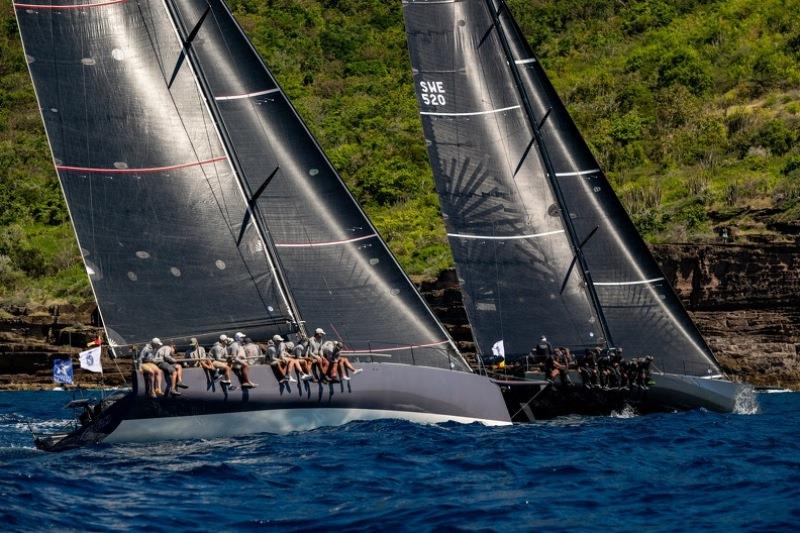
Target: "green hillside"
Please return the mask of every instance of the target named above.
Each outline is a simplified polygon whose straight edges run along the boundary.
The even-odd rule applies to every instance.
[[[800,0],[646,1],[510,0],[512,8],[551,77],[645,237],[652,241],[711,240],[720,226],[734,226],[737,239],[787,239],[800,228],[800,26]],[[431,276],[451,264],[414,98],[399,0],[229,0],[238,17],[334,163],[408,271],[415,276]],[[59,299],[81,300],[90,295],[51,161],[22,52],[11,5],[0,3],[0,300],[18,303]]]

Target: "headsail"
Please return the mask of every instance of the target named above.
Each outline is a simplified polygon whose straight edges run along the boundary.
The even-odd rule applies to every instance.
[[[503,339],[506,354],[511,357],[527,353],[542,333],[557,343],[577,348],[596,344],[602,334],[578,269],[570,268],[573,257],[561,211],[548,184],[544,163],[533,145],[534,136],[513,78],[502,58],[503,50],[484,2],[444,2],[406,1],[404,9],[415,80],[425,134],[458,273],[465,297],[465,305],[480,352],[487,356],[496,342]]]
[[[581,249],[597,299],[597,304],[616,345],[622,347],[629,356],[650,354],[655,356],[658,367],[665,371],[698,375],[719,374],[718,364],[662,273],[609,184],[523,36],[504,1],[500,0],[465,0],[457,2],[406,2],[405,10],[412,58],[416,69],[423,49],[418,35],[428,27],[427,33],[447,31],[455,38],[468,31],[485,36],[476,48],[481,50],[494,35],[505,41],[508,50],[494,51],[495,68],[515,78],[514,92],[529,103],[528,124],[535,124],[541,132],[541,143],[532,142],[531,151],[549,159],[552,180],[556,180],[565,200],[561,206],[569,218]],[[475,85],[474,78],[489,78],[493,73],[484,64],[489,60],[474,62],[475,49],[467,50],[454,47],[441,53],[463,56],[463,76]],[[531,137],[525,132],[513,131],[503,141],[508,145],[531,142]],[[435,167],[443,162],[437,152],[438,138],[429,136],[431,157]],[[516,178],[517,184],[540,179],[539,175],[520,170]],[[551,208],[550,199],[539,198],[532,208],[540,212]],[[522,278],[511,282],[524,286],[528,279]],[[427,136],[430,130],[429,121],[423,116]],[[421,105],[425,101],[418,86]],[[424,22],[427,17],[439,22]],[[539,311],[546,315],[549,306]],[[415,72],[417,81],[421,73]]]
[[[222,0],[171,0],[177,20],[187,35],[209,6],[211,11],[199,30],[191,51],[219,112],[223,128],[230,139],[253,203],[269,232],[287,278],[290,292],[309,328],[322,327],[330,336],[344,341],[347,351],[382,353],[388,361],[467,370],[467,366],[450,339],[400,268],[375,229],[352,197],[297,113],[238,25]]]
[[[287,331],[292,312],[278,285],[262,239],[247,216],[247,203],[191,71],[182,68],[167,86],[182,48],[162,2],[41,0],[35,3],[15,4],[21,35],[52,152],[95,295],[112,343],[123,344],[141,343],[153,335],[177,339],[205,335],[207,339],[236,326],[260,336]]]

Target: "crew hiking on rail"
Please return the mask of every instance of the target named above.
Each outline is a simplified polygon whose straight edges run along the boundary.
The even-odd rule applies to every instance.
[[[648,383],[650,379],[650,367],[653,360],[652,356],[637,357],[630,360],[624,359],[622,348],[608,348],[598,347],[586,349],[583,354],[577,357],[566,347],[552,347],[545,336],[542,336],[537,344],[531,351],[527,361],[540,367],[549,383],[558,387],[570,387],[575,386],[570,376],[570,370],[576,370],[580,376],[583,387],[589,389],[616,390],[648,390]]]
[[[176,350],[174,342],[166,345],[158,338],[154,338],[142,348],[136,361],[143,375],[147,395],[152,398],[162,396],[173,397],[182,395],[178,388],[189,388],[183,382],[183,369],[189,367],[201,367],[212,382],[218,381],[229,390],[236,390],[237,386],[232,383],[232,374],[236,374],[242,389],[251,389],[259,386],[250,380],[250,369],[252,365],[269,364],[279,384],[303,382],[330,383],[350,380],[352,375],[360,374],[362,369],[354,367],[347,357],[341,354],[343,344],[338,341],[325,340],[325,331],[318,327],[311,338],[300,337],[297,343],[286,340],[278,334],[264,344],[258,344],[241,332],[237,332],[232,338],[224,334],[207,350],[193,337],[183,359],[176,358]],[[166,384],[162,390],[162,380]]]

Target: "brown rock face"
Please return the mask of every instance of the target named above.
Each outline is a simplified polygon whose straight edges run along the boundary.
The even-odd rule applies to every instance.
[[[709,344],[728,373],[741,380],[760,385],[800,388],[800,250],[797,246],[775,245],[709,245],[665,244],[653,246],[653,252]],[[76,381],[86,386],[100,385],[100,376],[78,369],[77,352],[101,330],[92,325],[95,305],[88,303],[81,306],[62,306],[57,309],[0,306],[6,319],[0,319],[0,389],[52,387],[52,359],[70,356],[73,360]],[[451,270],[442,273],[435,282],[423,283],[421,289],[428,302],[472,365],[476,364],[474,343],[463,305],[456,274]],[[130,360],[119,360],[120,374],[111,360],[104,358],[105,385],[121,385],[130,375]]]
[[[104,353],[102,364],[105,371],[103,375],[80,370],[78,353],[101,332],[101,328],[91,325],[97,321],[93,316],[96,307],[92,302],[77,307],[69,305],[48,308],[42,307],[25,308],[21,307],[0,306],[7,318],[0,320],[0,390],[53,388],[52,367],[54,359],[72,359],[73,363],[75,384],[85,387],[114,386],[124,385],[125,379],[130,379],[131,362],[123,360],[114,362]]]
[[[758,385],[800,388],[800,250],[797,246],[775,245],[715,245],[666,244],[653,246],[653,253],[725,370],[737,379]],[[474,344],[463,307],[455,271],[445,271],[435,282],[422,284],[421,290],[429,303],[468,358],[471,364],[475,363]]]
[[[800,388],[800,250],[796,245],[699,245],[667,244],[655,246],[653,252],[706,339],[726,371],[744,381],[759,385]]]

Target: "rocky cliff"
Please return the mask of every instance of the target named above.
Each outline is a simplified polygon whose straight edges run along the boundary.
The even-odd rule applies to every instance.
[[[800,247],[785,245],[703,245],[668,244],[655,246],[653,250],[667,277],[673,284],[707,340],[727,372],[737,378],[754,384],[800,388]],[[76,381],[87,387],[100,384],[100,375],[80,371],[76,355],[99,330],[94,304],[88,303],[81,306],[40,307],[26,308],[0,305],[0,388],[52,387],[51,371],[53,359],[69,356],[74,359]],[[423,283],[421,288],[426,298],[470,362],[475,363],[475,347],[464,310],[455,272],[451,270],[442,273],[436,281]],[[113,361],[104,357],[104,384],[121,385],[130,373],[130,360]]]
[[[800,388],[800,250],[797,246],[769,244],[751,245],[710,245],[666,244],[653,246],[654,254],[725,370],[737,379],[760,385]],[[422,291],[461,349],[474,361],[474,345],[464,311],[455,271],[444,271],[435,282],[423,283]]]
[[[729,373],[753,384],[800,388],[800,247],[791,245],[722,245],[661,245],[654,247],[654,252],[668,278],[676,289],[721,363]]]

